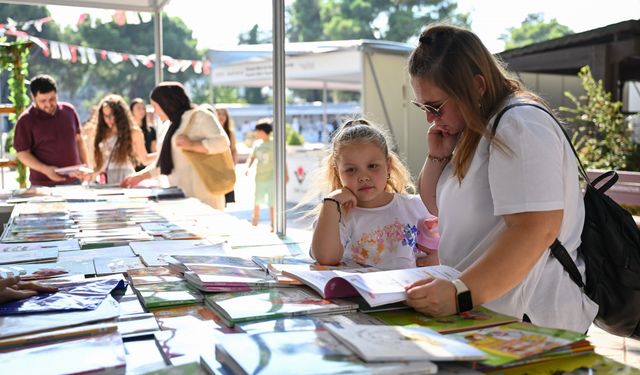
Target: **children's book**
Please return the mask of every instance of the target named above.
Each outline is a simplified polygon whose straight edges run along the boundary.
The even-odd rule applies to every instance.
[[[8,351],[37,345],[50,344],[56,342],[104,334],[118,331],[118,325],[109,321],[108,323],[97,323],[68,328],[59,329],[0,339],[0,352]]]
[[[164,357],[167,362],[174,365],[195,361],[199,359],[200,355],[207,353],[211,353],[216,344],[220,342],[225,336],[232,336],[222,334],[215,326],[212,321],[200,321],[194,326],[189,328],[173,330],[166,330],[153,333],[156,339]]]
[[[325,298],[340,298],[361,295],[371,307],[374,307],[406,300],[405,287],[426,277],[432,277],[452,280],[458,277],[459,271],[446,265],[433,266],[399,270],[381,271],[375,268],[364,268],[346,271],[335,270],[319,271],[303,271],[295,270],[282,272],[286,275],[299,280],[312,288]]]
[[[177,241],[150,241],[151,245],[155,245],[157,247],[143,248],[139,248],[135,249],[136,252],[147,266],[163,266],[168,265],[170,257],[178,255],[204,256],[221,255],[225,255],[229,249],[230,249],[226,243],[219,243],[205,246],[183,247],[177,247],[173,245],[164,247],[167,242],[186,242],[183,240]]]
[[[540,327],[527,323],[511,323],[509,324],[451,334],[451,336],[469,344],[487,353],[488,357],[482,362],[485,366],[494,367],[506,365],[510,366],[528,362],[554,350],[566,349],[575,343],[579,346],[590,346],[586,340],[584,334],[568,330]]]
[[[5,353],[0,353],[0,362],[2,366],[3,373],[24,373],[27,368],[29,373],[40,374],[72,374],[98,372],[117,374],[125,372],[125,352],[121,336],[116,332],[106,334],[77,339],[12,351]]]
[[[429,361],[409,362],[366,363],[360,359],[351,351],[326,331],[291,331],[289,332],[272,332],[252,334],[243,334],[225,335],[223,340],[215,346],[216,360],[233,374],[245,374],[278,375],[287,373],[340,374],[347,373],[370,374],[427,374],[436,373],[438,368],[434,363]]]
[[[53,248],[41,248],[43,249],[25,250],[15,250],[11,251],[7,249],[0,251],[0,264],[24,263],[47,262],[55,261],[58,257],[58,250]]]
[[[131,336],[136,336],[145,333],[154,332],[159,330],[158,322],[156,321],[155,316],[151,313],[139,313],[141,314],[136,314],[121,316],[117,319],[118,332],[124,337]]]
[[[272,319],[302,315],[325,314],[332,314],[356,311],[357,305],[348,301],[338,300],[331,301],[320,298],[314,293],[306,288],[296,287],[289,288],[277,288],[265,290],[255,290],[244,292],[238,292],[207,294],[205,298],[205,304],[215,312],[219,314],[227,326],[232,327],[236,324],[244,322]]]
[[[49,263],[38,263],[26,264],[22,263],[0,266],[0,274],[8,272],[21,276],[21,280],[25,281],[34,280],[39,280],[62,276],[75,274],[93,276],[95,275],[95,269],[92,261],[80,261],[68,260]]]
[[[195,304],[202,301],[203,297],[201,293],[194,289],[184,282],[174,282],[170,283],[150,284],[135,287],[136,292],[140,297],[144,305],[148,309],[179,305]]]
[[[532,375],[565,374],[605,374],[634,375],[640,373],[639,369],[616,361],[612,359],[602,355],[594,353],[585,353],[587,354],[574,355],[542,362],[506,368],[492,369],[485,370],[486,373],[500,375],[519,375],[523,374]]]
[[[105,275],[117,273],[126,273],[130,269],[134,269],[143,268],[144,266],[139,257],[135,256],[130,257],[98,257],[94,258],[94,264],[97,275]]]
[[[229,267],[251,270],[260,270],[260,268],[251,260],[239,257],[216,255],[174,255],[176,256],[167,257],[166,259],[169,264],[169,268],[182,273],[192,270],[190,266],[206,266]]]
[[[80,173],[87,174],[92,173],[95,171],[93,169],[89,167],[84,164],[81,164],[77,165],[69,166],[65,167],[57,168],[54,170],[57,174],[62,175],[69,175],[73,173]]]
[[[372,312],[371,316],[378,319],[384,323],[389,325],[406,326],[421,326],[430,328],[440,333],[452,333],[500,325],[519,321],[519,319],[505,315],[500,314],[481,306],[477,306],[472,310],[444,317],[430,317],[412,309],[406,310],[397,310],[376,312]]]
[[[237,325],[236,328],[247,333],[253,334],[258,333],[298,331],[305,330],[326,330],[326,325],[334,325],[340,327],[347,325],[360,324],[379,325],[382,323],[366,314],[358,312],[349,312],[342,314],[321,315],[313,316],[299,316],[291,318],[281,318],[273,320],[243,323]]]
[[[327,324],[326,329],[343,344],[349,348],[361,358],[367,362],[412,361],[474,361],[487,358],[484,352],[472,346],[445,336],[425,327],[409,327],[378,325],[343,325],[342,327]]]
[[[266,272],[269,265],[281,264],[288,265],[294,264],[295,265],[311,265],[316,263],[313,259],[300,257],[282,256],[274,256],[270,257],[266,256],[252,256],[251,259],[252,261]]]
[[[103,247],[95,249],[88,249],[68,251],[60,252],[58,256],[60,261],[67,261],[71,260],[82,261],[90,261],[93,263],[94,258],[105,257],[118,257],[127,258],[135,256],[130,247],[126,246],[112,246],[108,247]]]
[[[135,269],[129,269],[127,272],[128,279],[134,287],[153,284],[176,282],[182,282],[185,280],[177,274],[166,267],[158,266],[160,267],[146,267]]]
[[[277,286],[276,281],[257,267],[253,269],[229,267],[221,267],[210,265],[189,265],[190,270],[184,273],[185,280],[198,289],[204,291],[220,291],[226,288],[239,288],[260,287],[264,288]]]

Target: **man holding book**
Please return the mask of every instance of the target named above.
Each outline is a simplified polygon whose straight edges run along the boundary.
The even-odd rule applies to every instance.
[[[87,150],[80,133],[80,123],[75,108],[69,103],[58,102],[56,81],[48,75],[38,75],[31,80],[30,88],[33,98],[33,103],[19,118],[16,124],[14,143],[18,159],[24,164],[31,169],[30,180],[32,186],[51,186],[59,184],[71,184],[76,183],[86,175],[80,172],[65,176],[57,173],[56,168],[65,167],[87,163]]]

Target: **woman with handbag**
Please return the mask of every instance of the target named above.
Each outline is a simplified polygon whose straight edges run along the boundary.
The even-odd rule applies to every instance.
[[[187,197],[195,197],[217,209],[223,210],[225,203],[224,195],[228,186],[227,177],[235,179],[231,157],[229,139],[216,118],[212,113],[195,108],[181,83],[176,82],[162,82],[151,91],[150,100],[156,113],[162,121],[169,121],[170,125],[162,140],[158,162],[150,165],[141,171],[132,174],[123,180],[121,186],[126,187],[134,186],[144,180],[161,174],[167,175],[171,184],[180,187]],[[215,185],[221,185],[221,190]]]

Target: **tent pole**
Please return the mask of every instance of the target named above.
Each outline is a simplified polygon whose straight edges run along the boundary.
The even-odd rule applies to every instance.
[[[328,86],[327,81],[323,81],[323,114],[322,118],[323,126],[322,133],[324,138],[325,133],[327,135],[326,139],[328,140],[329,139],[329,135],[327,131],[328,118],[327,111],[327,94]]]
[[[154,37],[155,59],[154,72],[155,70],[155,80],[156,86],[163,81],[163,65],[162,61],[163,51],[162,14],[161,7],[157,7],[154,12]]]
[[[286,213],[285,170],[286,166],[285,131],[285,59],[284,34],[285,13],[284,0],[273,0],[273,94],[274,132],[275,159],[276,163],[275,172],[276,197],[275,202],[275,232],[282,236],[286,235]]]

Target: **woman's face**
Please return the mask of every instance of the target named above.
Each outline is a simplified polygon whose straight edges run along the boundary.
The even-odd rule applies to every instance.
[[[135,121],[139,124],[146,115],[146,108],[144,103],[138,102],[136,103],[135,103],[132,109],[132,114]]]
[[[225,123],[227,119],[227,115],[225,111],[221,110],[217,110],[216,112],[218,119],[221,124],[223,124]]]
[[[112,110],[107,104],[103,105],[101,110],[104,121],[106,125],[109,129],[113,131],[117,131],[115,115]]]
[[[415,97],[415,102],[421,104],[422,109],[425,113],[427,122],[435,125],[435,128],[445,134],[454,135],[463,131],[466,126],[458,109],[457,105],[446,93],[436,86],[429,80],[417,77],[411,77],[411,83]]]
[[[168,117],[162,109],[158,103],[153,100],[150,101],[154,109],[155,114],[159,117],[162,122],[166,121],[168,118]]]

